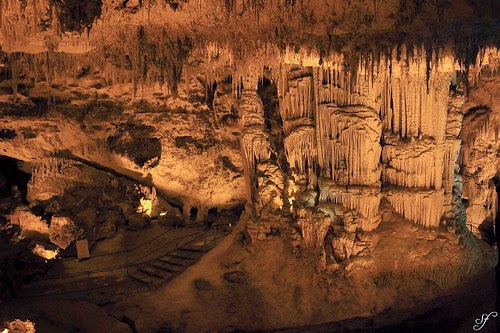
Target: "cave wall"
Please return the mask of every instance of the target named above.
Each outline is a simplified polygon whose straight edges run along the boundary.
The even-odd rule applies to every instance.
[[[463,141],[459,159],[463,184],[462,198],[465,202],[465,206],[467,226],[474,234],[487,240],[493,241],[494,231],[494,222],[497,214],[498,200],[496,193],[494,180],[500,173],[500,142],[499,138],[500,128],[499,110],[497,106],[497,92],[499,81],[497,76],[487,73],[481,78],[482,83],[480,88],[471,92],[470,97],[463,107],[464,111],[464,117],[462,129],[460,136]]]
[[[425,50],[421,50],[400,59],[394,54],[377,62],[360,62],[353,68],[343,66],[339,55],[339,62],[313,66],[304,66],[291,62],[283,67],[278,79],[279,103],[284,135],[283,143],[292,178],[305,180],[307,189],[319,192],[319,202],[329,202],[342,205],[359,213],[363,221],[358,225],[365,230],[374,230],[380,221],[379,206],[382,198],[387,199],[396,211],[406,218],[420,225],[437,228],[456,208],[453,203],[456,169],[461,143],[460,133],[462,117],[463,94],[450,92],[450,83],[460,66],[452,57],[443,56],[428,65]],[[243,156],[250,167],[255,161],[269,160],[270,156],[262,118],[252,124],[260,124],[261,131],[247,133],[243,140],[260,144],[246,147],[251,151]],[[252,118],[254,114],[244,106],[239,108],[242,119]]]
[[[463,140],[470,149],[472,137],[460,135],[463,96],[478,86],[483,70],[496,71],[498,54],[495,44],[495,12],[461,1],[445,6],[428,3],[390,1],[373,7],[359,0],[326,8],[312,0],[306,3],[282,2],[263,4],[243,2],[189,1],[177,8],[155,1],[88,1],[79,3],[39,0],[28,3],[1,2],[2,85],[3,115],[15,119],[8,127],[25,135],[0,142],[4,154],[27,161],[63,152],[153,184],[170,196],[176,197],[187,213],[194,206],[203,216],[209,207],[237,205],[246,200],[262,208],[292,210],[297,196],[308,191],[318,202],[342,205],[360,214],[359,227],[370,231],[381,221],[377,206],[386,198],[397,212],[421,226],[438,227],[441,219],[457,216],[457,157]],[[264,77],[277,84],[282,137],[267,128],[262,102],[256,90]],[[463,35],[460,25],[466,17],[481,23]],[[474,204],[466,208],[470,215],[488,215]],[[46,123],[26,121],[26,116],[50,118]],[[465,176],[464,193],[471,197],[470,182]],[[488,195],[486,211],[496,205]],[[462,90],[450,95],[450,84]],[[78,15],[81,25],[70,24]],[[53,116],[70,117],[71,123]],[[25,138],[33,145],[22,145]],[[284,144],[277,149],[272,142]],[[462,162],[471,154],[463,153]],[[471,36],[467,44],[462,36]],[[237,111],[240,123],[234,122]]]

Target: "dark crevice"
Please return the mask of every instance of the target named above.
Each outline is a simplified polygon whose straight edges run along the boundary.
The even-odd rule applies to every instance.
[[[22,163],[19,161],[10,157],[0,156],[0,197],[3,198],[11,197],[15,203],[23,203],[27,204],[26,195],[27,197],[27,184],[31,178],[31,174],[27,173],[19,168],[18,163]]]
[[[102,8],[102,0],[52,0],[52,5],[54,5],[56,9],[57,17],[59,21],[61,29],[61,32],[66,32],[75,31],[82,34],[86,30],[90,30],[96,18],[100,17]]]
[[[271,158],[275,163],[277,163],[283,172],[287,173],[289,169],[288,163],[284,154],[284,141],[283,123],[278,106],[278,99],[277,84],[264,77],[259,84],[257,92],[263,103],[264,109],[264,119],[266,128],[270,135],[271,145],[273,152]]]
[[[154,187],[151,176],[144,178],[141,174],[130,171],[135,176],[128,175],[117,171],[109,167],[104,166],[95,162],[73,155],[70,151],[60,151],[53,157],[64,158],[70,160],[76,161],[96,169],[107,172],[117,177],[122,177],[136,183],[146,186],[150,187]],[[172,206],[177,208],[182,209],[183,202],[180,196],[178,197],[168,196],[159,189],[157,189],[158,196],[162,197],[166,201]]]
[[[207,85],[207,96],[206,98],[208,106],[212,111],[214,108],[213,102],[215,98],[215,93],[217,89],[217,81],[215,81]]]
[[[190,220],[192,221],[196,220],[198,212],[198,208],[194,207],[193,206],[190,210]]]

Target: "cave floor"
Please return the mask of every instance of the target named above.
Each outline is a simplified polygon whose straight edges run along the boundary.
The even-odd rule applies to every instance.
[[[60,259],[51,263],[52,267],[46,275],[28,284],[23,285],[15,299],[4,299],[4,306],[15,304],[15,310],[23,308],[23,303],[32,305],[50,303],[54,300],[80,300],[101,306],[112,304],[123,299],[131,290],[135,292],[154,288],[167,282],[146,274],[143,281],[132,278],[132,274],[137,274],[138,270],[156,263],[161,258],[182,248],[195,249],[213,245],[226,235],[215,227],[211,228],[198,224],[193,224],[183,227],[153,223],[148,227],[137,230],[121,228],[114,237],[93,243],[90,249],[91,257],[86,259],[80,260],[74,256]],[[189,252],[183,256],[194,257],[186,264],[194,264],[198,258],[203,253]],[[185,269],[179,265],[173,267]]]
[[[281,238],[249,245],[241,237],[247,225],[243,217],[228,237],[224,235],[215,247],[168,284],[162,283],[147,285],[128,278],[126,268],[109,270],[109,268],[139,260],[150,261],[188,243],[192,245],[200,241],[199,235],[213,240],[222,234],[218,231],[208,232],[205,227],[195,226],[183,228],[154,224],[150,227],[135,231],[123,229],[113,238],[99,242],[90,250],[93,258],[81,261],[70,259],[57,262],[44,281],[36,281],[23,287],[16,299],[4,299],[0,306],[0,320],[29,319],[36,323],[41,332],[134,332],[125,322],[132,323],[139,333],[158,332],[159,328],[169,329],[173,332],[242,332],[266,328],[270,331],[285,332],[470,332],[474,319],[494,310],[495,275],[492,269],[451,289],[442,288],[409,272],[406,276],[391,275],[385,285],[377,286],[370,280],[387,271],[405,268],[403,258],[409,254],[425,254],[419,262],[438,257],[460,246],[445,232],[433,232],[410,224],[401,219],[383,222],[375,233],[379,239],[373,249],[376,259],[371,273],[363,266],[369,258],[358,259],[352,270],[340,272],[334,277],[317,274],[315,257],[305,252],[298,258],[291,255],[291,247]],[[231,280],[226,278],[227,273],[241,273],[241,279]],[[88,271],[96,272],[61,279],[57,277]],[[435,248],[440,243],[441,253],[428,252],[423,250]],[[410,253],[406,248],[419,249]],[[284,330],[278,327],[298,327]]]
[[[390,308],[374,316],[353,318],[331,323],[279,329],[266,331],[267,332],[294,333],[319,333],[334,332],[338,333],[357,332],[423,332],[458,333],[473,332],[473,327],[476,319],[480,318],[484,314],[488,314],[495,310],[495,293],[496,287],[495,270],[491,269],[464,283],[444,293],[439,297],[428,302],[424,302],[410,309]],[[480,331],[491,333],[496,332],[495,323],[497,319],[491,318]]]
[[[271,330],[266,332],[294,333],[351,332],[453,332],[461,333],[471,332],[475,319],[480,318],[483,313],[489,313],[494,310],[495,298],[495,273],[493,269],[449,291],[444,295],[430,302],[423,303],[419,306],[405,310],[394,308],[372,317],[358,317],[337,322],[291,328]],[[125,332],[132,331],[122,321],[122,317],[115,314],[109,314],[100,306],[88,301],[86,297],[70,295],[56,297],[44,297],[32,298],[28,301],[24,298],[19,298],[7,300],[0,304],[0,320],[11,320],[15,318],[28,318],[35,322],[39,331],[56,333],[63,332]],[[114,292],[133,293],[144,291],[138,284],[132,284],[129,289],[123,288],[115,289]],[[480,332],[490,333],[495,332],[495,319],[491,319]],[[234,328],[226,332],[247,332]],[[436,327],[436,322],[444,326]],[[142,333],[149,331],[137,330]],[[154,317],[159,314],[149,314]],[[93,291],[96,295],[101,293]],[[110,305],[103,307],[109,309]]]

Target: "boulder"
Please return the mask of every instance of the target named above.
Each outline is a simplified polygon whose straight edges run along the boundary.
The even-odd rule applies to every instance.
[[[77,227],[71,219],[67,217],[57,216],[53,216],[51,220],[51,224],[49,230],[49,237],[51,242],[63,249],[66,249],[74,240],[78,239],[79,236],[83,234],[83,231]]]
[[[42,220],[40,216],[36,216],[30,211],[28,207],[24,206],[19,206],[13,213],[8,216],[8,218],[13,225],[18,225],[23,232],[36,232],[42,234],[49,234],[49,229],[46,222]]]

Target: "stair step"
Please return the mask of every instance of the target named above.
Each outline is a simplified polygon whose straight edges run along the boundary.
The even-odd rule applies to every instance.
[[[168,273],[162,270],[160,270],[150,267],[143,267],[139,268],[139,271],[150,276],[156,277],[160,279],[165,279],[168,277]]]
[[[192,243],[186,246],[187,247],[196,247],[201,248],[201,247],[205,248],[207,247],[214,242],[215,238],[216,237],[208,237],[203,240],[198,242]]]
[[[181,247],[183,248],[178,248],[177,251],[186,252],[204,252],[202,248],[200,247]]]
[[[183,257],[179,259],[187,260],[190,260],[191,264],[192,263],[199,260],[205,253],[200,251],[180,251],[179,249],[175,251],[175,255],[179,256],[177,257]]]
[[[167,256],[171,257],[175,259],[186,260],[191,261],[195,261],[198,260],[194,257],[190,256],[189,257],[184,255],[176,254],[168,254]]]
[[[182,267],[186,265],[186,263],[178,260],[179,259],[175,260],[175,258],[164,258],[166,257],[158,259],[160,261],[171,266],[173,266]]]
[[[160,261],[156,262],[155,261],[152,265],[153,267],[158,269],[164,271],[171,273],[177,273],[181,271],[181,268],[178,266],[172,266]]]
[[[139,271],[134,271],[136,272],[129,272],[129,274],[128,275],[133,279],[143,284],[150,285],[161,281],[162,280],[156,277],[152,276],[151,276]]]

